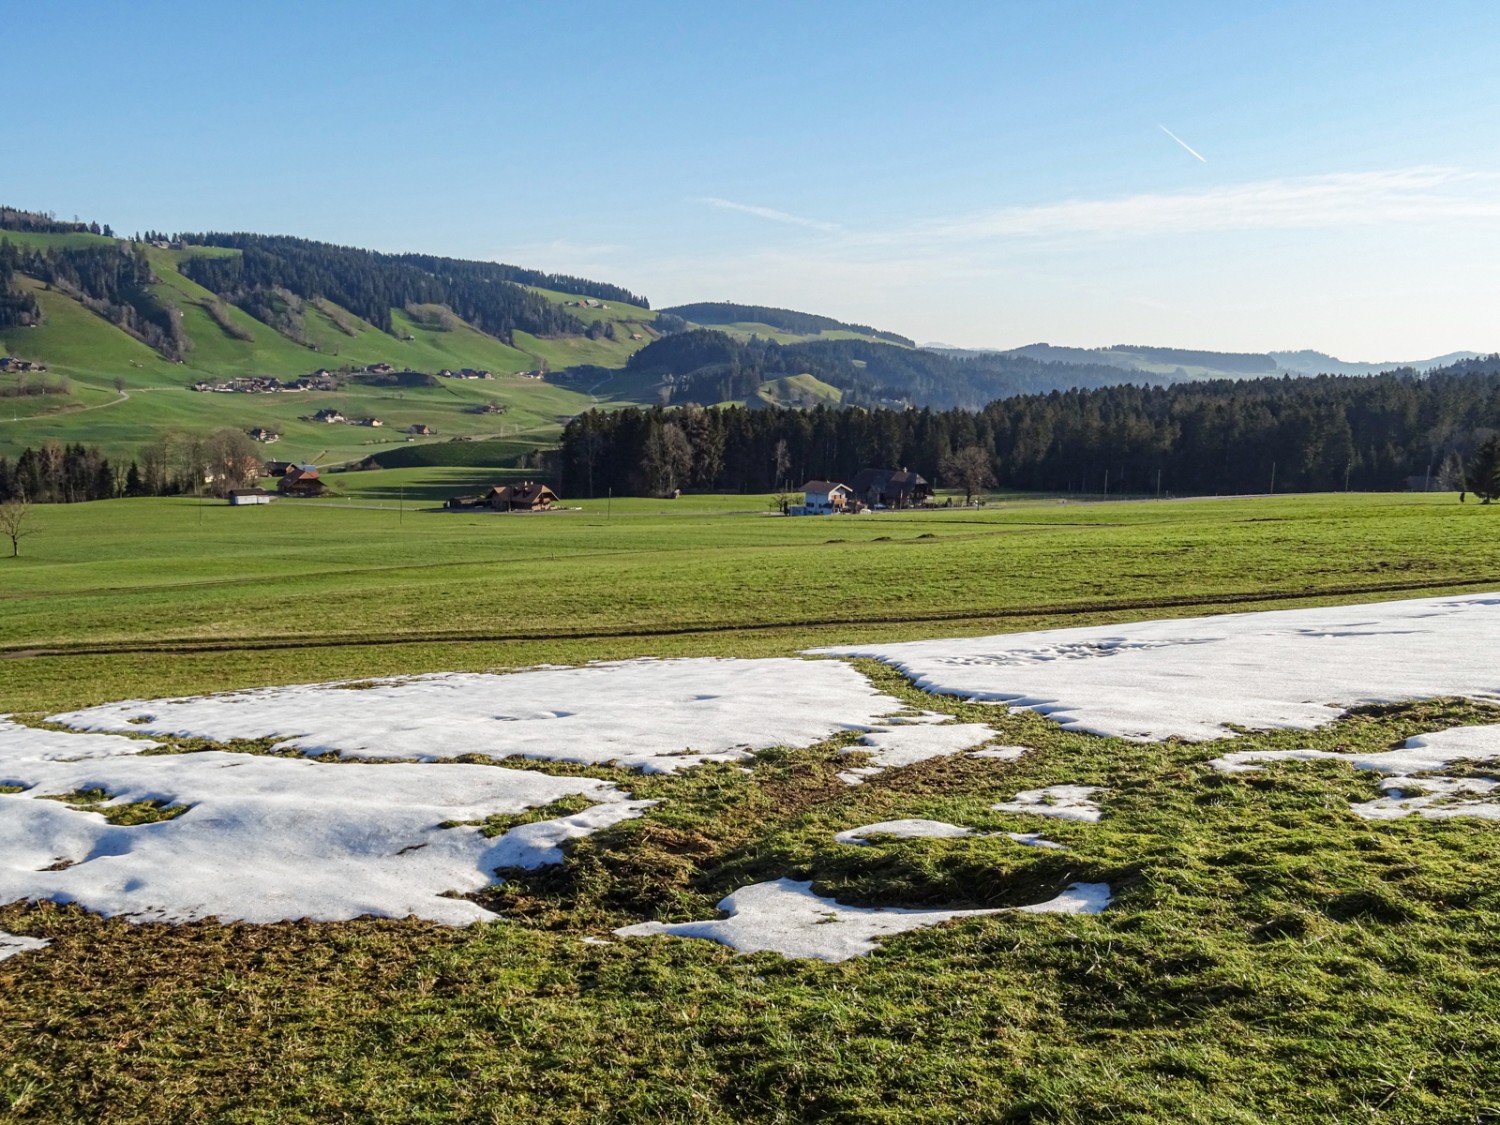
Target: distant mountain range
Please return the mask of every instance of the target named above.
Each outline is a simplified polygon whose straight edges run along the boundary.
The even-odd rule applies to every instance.
[[[1280,373],[1292,375],[1366,375],[1406,368],[1423,372],[1482,355],[1474,351],[1457,351],[1426,359],[1376,362],[1345,361],[1315,350],[1238,353],[1133,345],[1086,349],[1040,343],[1012,349],[966,349],[935,342],[922,345],[923,349],[957,357],[990,356],[1022,357],[1048,363],[1095,368],[1102,365],[1146,376],[1185,379],[1261,377]]]

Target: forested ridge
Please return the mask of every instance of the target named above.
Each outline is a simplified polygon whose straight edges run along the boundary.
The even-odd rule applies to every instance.
[[[387,332],[393,331],[392,310],[412,305],[443,305],[478,329],[509,343],[516,329],[538,335],[583,334],[587,326],[563,309],[512,280],[515,267],[412,255],[393,255],[294,238],[240,233],[211,233],[182,235],[185,244],[241,249],[237,256],[188,255],[179,267],[186,276],[261,319],[279,289],[303,299],[327,298]]]
[[[1500,422],[1500,356],[1489,356],[1418,376],[1408,371],[1375,376],[1288,377],[1187,383],[1169,387],[1125,385],[1017,396],[992,402],[981,410],[890,410],[689,408],[589,412],[565,427],[561,461],[564,489],[584,496],[604,489],[649,494],[685,488],[763,491],[794,486],[807,478],[847,479],[865,467],[908,467],[933,478],[951,453],[978,446],[1002,487],[1057,492],[1104,492],[1119,492],[1197,494],[1263,492],[1274,491],[1389,490],[1404,488],[1408,477],[1430,475],[1458,487]]]
[[[960,407],[974,409],[1003,396],[1071,387],[1101,387],[1122,381],[1119,367],[1049,363],[1026,357],[986,354],[959,357],[865,340],[818,340],[785,345],[763,340],[742,342],[714,329],[698,329],[666,336],[632,355],[627,366],[631,371],[661,378],[665,402],[711,404],[749,398],[764,380],[806,373],[843,390],[845,404],[865,406],[919,404],[937,408]]]
[[[40,318],[40,312],[35,297],[15,285],[15,274],[20,255],[10,240],[0,239],[0,329],[36,324]]]
[[[667,308],[662,311],[700,325],[722,325],[740,323],[758,323],[793,334],[808,335],[840,330],[860,333],[908,347],[916,346],[911,339],[893,332],[878,330],[868,326],[844,322],[828,317],[780,308],[737,304],[725,302],[701,302]]]

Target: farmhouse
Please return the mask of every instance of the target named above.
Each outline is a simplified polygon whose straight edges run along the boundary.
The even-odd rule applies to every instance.
[[[326,408],[318,411],[307,419],[314,422],[330,424],[343,423],[347,421],[346,417],[339,411],[333,408]]]
[[[519,484],[492,487],[482,494],[451,497],[444,505],[450,510],[473,509],[486,507],[499,511],[544,511],[558,503],[560,499],[551,488],[538,482],[527,481]]]
[[[903,468],[899,470],[887,469],[864,469],[854,478],[851,486],[855,499],[872,508],[907,508],[919,506],[931,499],[931,484],[918,474]]]
[[[273,443],[279,440],[280,436],[277,432],[264,427],[257,427],[247,431],[247,434],[254,440],[264,443]]]
[[[378,418],[371,417],[362,420],[360,424],[369,427],[382,427],[384,424],[382,420]]]
[[[804,501],[799,510],[793,508],[793,514],[810,515],[823,515],[847,512],[853,504],[853,490],[844,484],[821,480],[812,480],[803,484]]]
[[[326,487],[321,480],[319,470],[311,464],[294,466],[287,470],[278,483],[278,489],[281,494],[291,496],[307,496],[314,497],[323,495],[326,491]]]
[[[431,428],[424,424],[413,424],[406,428],[405,432],[411,435],[420,436],[431,436],[435,433]]]
[[[260,488],[230,490],[227,495],[228,503],[232,506],[240,506],[268,504],[272,498],[272,494]]]
[[[267,460],[264,465],[263,475],[277,478],[285,476],[287,472],[296,465],[292,462],[279,460]]]

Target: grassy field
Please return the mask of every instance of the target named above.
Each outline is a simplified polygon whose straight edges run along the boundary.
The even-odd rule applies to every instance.
[[[0,907],[0,930],[53,938],[49,951],[0,962],[0,1121],[559,1122],[1038,1122],[1489,1121],[1500,1119],[1500,894],[1493,876],[1498,826],[1472,820],[1360,822],[1342,806],[1375,795],[1375,780],[1340,763],[1291,763],[1231,778],[1203,766],[1223,744],[1131,743],[1065,732],[1038,715],[922,695],[886,669],[861,665],[882,687],[913,704],[992,724],[1003,741],[1033,748],[1018,762],[936,758],[849,789],[833,777],[845,736],[807,750],[764,753],[749,775],[724,766],[657,778],[585,769],[661,802],[645,816],[574,844],[564,866],[516,875],[484,898],[505,920],[458,931],[409,920],[336,924],[133,926],[54,905]],[[318,679],[644,655],[785,655],[812,644],[951,635],[1500,588],[1500,512],[1438,496],[1305,496],[1210,501],[1075,503],[1001,496],[982,509],[818,519],[777,518],[759,495],[577,501],[580,510],[527,516],[421,510],[444,495],[493,480],[483,469],[423,466],[338,477],[346,506],[286,502],[246,510],[176,499],[39,508],[21,558],[0,561],[0,711],[41,712],[116,699]],[[705,941],[582,943],[628,921],[706,917],[729,890],[779,876],[806,878],[846,902],[999,906],[1034,900],[1073,880],[1111,882],[1118,900],[1097,917],[996,916],[891,939],[877,955],[836,965],[737,955]],[[832,831],[894,817],[933,817],[986,829],[1043,828],[989,810],[1002,793],[1059,782],[1108,786],[1107,815],[1098,825],[1045,825],[1068,852],[1018,848],[1001,837],[832,845]],[[1496,708],[1443,701],[1362,709],[1317,732],[1248,734],[1234,748],[1376,748],[1442,725],[1500,721]]]

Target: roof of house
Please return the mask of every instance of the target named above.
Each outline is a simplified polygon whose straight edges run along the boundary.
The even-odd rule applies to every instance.
[[[822,480],[811,480],[804,483],[801,490],[805,493],[822,493],[827,494],[839,489],[849,490],[848,486],[841,483]]]
[[[863,493],[877,491],[883,494],[898,494],[912,491],[916,488],[930,483],[917,473],[904,469],[864,469],[853,479],[853,487],[856,492]]]

